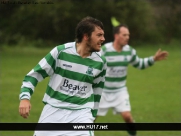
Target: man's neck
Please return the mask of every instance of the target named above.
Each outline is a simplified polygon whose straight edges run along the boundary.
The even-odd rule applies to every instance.
[[[114,49],[118,52],[121,52],[124,45],[117,44],[119,43],[115,41],[114,40],[113,45]]]
[[[88,48],[86,44],[81,42],[82,43],[76,43],[76,49],[78,54],[83,58],[85,58],[91,55],[92,51],[91,53],[89,48]]]

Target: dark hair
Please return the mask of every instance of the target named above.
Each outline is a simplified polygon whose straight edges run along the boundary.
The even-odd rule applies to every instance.
[[[118,34],[119,34],[121,26],[122,27],[128,28],[128,26],[124,24],[121,24],[113,28],[113,35]]]
[[[83,35],[85,34],[89,35],[87,36],[90,37],[92,33],[95,29],[96,26],[100,27],[103,31],[103,28],[104,30],[102,22],[94,18],[90,17],[86,17],[82,19],[77,25],[75,33],[76,42],[78,43],[82,42]]]

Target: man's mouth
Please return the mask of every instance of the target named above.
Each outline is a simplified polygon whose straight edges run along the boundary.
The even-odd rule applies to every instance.
[[[103,42],[102,41],[97,44],[101,46]]]
[[[101,46],[102,43],[98,43],[98,46]]]

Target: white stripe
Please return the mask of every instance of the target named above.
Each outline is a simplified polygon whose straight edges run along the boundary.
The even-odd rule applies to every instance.
[[[150,59],[148,60],[150,60],[153,65],[154,63],[154,57],[152,56],[148,58]]]
[[[131,49],[129,45],[126,45],[123,47],[123,51],[130,51],[130,49]]]
[[[24,98],[30,99],[31,96],[30,96],[30,93],[27,92],[24,92],[19,95],[19,99],[24,99]],[[25,95],[24,97],[23,95]],[[22,96],[23,96],[23,97]],[[21,98],[22,97],[22,98]]]
[[[57,62],[58,66],[59,66],[63,69],[79,73],[86,75],[86,71],[88,70],[88,66],[76,63],[68,62],[69,61],[59,60],[58,58]],[[93,71],[92,72],[94,76],[97,76],[101,71],[97,69],[93,68]]]
[[[71,42],[64,44],[65,46],[65,48],[71,47],[75,47],[75,42]]]
[[[102,93],[103,89],[101,88],[94,88],[93,91],[95,95],[102,95]]]
[[[103,62],[102,58],[101,57],[100,58],[101,54],[100,52],[93,52],[91,56],[88,57],[88,58],[98,62]]]
[[[107,93],[115,93],[115,92],[127,90],[127,87],[125,86],[117,89],[112,90],[106,89],[104,87],[103,92],[104,94],[104,92]]]
[[[21,88],[28,87],[26,88],[31,88],[32,90],[33,91],[34,91],[34,87],[32,83],[30,81],[26,82],[23,81]]]
[[[140,59],[139,62],[139,66],[137,68],[141,69],[141,68],[143,64],[141,63],[143,63],[143,59]]]
[[[105,53],[101,48],[100,54],[101,52],[101,55],[104,55]]]
[[[108,87],[121,87],[126,85],[126,80],[119,82],[110,82],[106,81],[104,85]]]
[[[114,51],[113,49],[115,49],[113,48],[113,43],[111,42],[105,44],[105,47],[106,47],[106,53],[107,51],[111,51],[111,49],[112,49],[112,51]],[[111,47],[112,47],[112,48]],[[108,48],[109,48],[109,49]],[[108,50],[107,49],[108,49]]]
[[[107,77],[123,77],[127,75],[127,67],[125,66],[117,66],[113,67],[107,67],[106,76]]]
[[[44,69],[49,76],[53,74],[54,72],[52,68],[48,63],[44,57],[39,63],[39,65],[40,65],[42,69]]]
[[[105,77],[100,77],[102,76],[98,77],[99,78],[94,79],[93,83],[98,83],[102,81],[103,83],[105,81]]]
[[[131,57],[131,55],[120,55],[118,56],[105,56],[105,57],[108,63],[109,62],[121,62],[130,61]],[[126,59],[126,60],[125,61],[125,59]]]
[[[136,50],[134,48],[132,51],[132,56],[136,55]]]
[[[113,42],[109,42],[109,43],[104,44],[106,48],[106,52],[110,52],[115,51],[114,47],[113,46]],[[125,45],[122,50],[125,51],[130,51],[131,49],[129,45]]]
[[[99,103],[98,102],[94,102],[94,106],[93,109],[98,109],[99,107]]]
[[[27,95],[27,96],[31,97],[29,92],[22,92],[20,95],[21,98],[23,95]]]
[[[33,71],[35,70],[33,68],[27,75],[35,78],[39,81],[38,82],[42,81],[43,79],[42,75],[37,72]]]
[[[145,68],[149,66],[148,63],[148,58],[144,58],[143,60],[144,62]]]
[[[24,97],[20,98],[20,100],[26,99],[30,100],[30,97],[26,96],[22,96]]]
[[[56,46],[55,48],[53,48],[50,52],[51,56],[56,60],[58,54],[58,50]]]

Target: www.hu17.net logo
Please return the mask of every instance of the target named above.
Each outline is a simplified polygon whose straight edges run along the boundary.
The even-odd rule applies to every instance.
[[[86,72],[86,74],[87,74],[91,76],[93,76],[93,75],[92,71],[93,73],[93,68],[89,67],[88,68]]]

